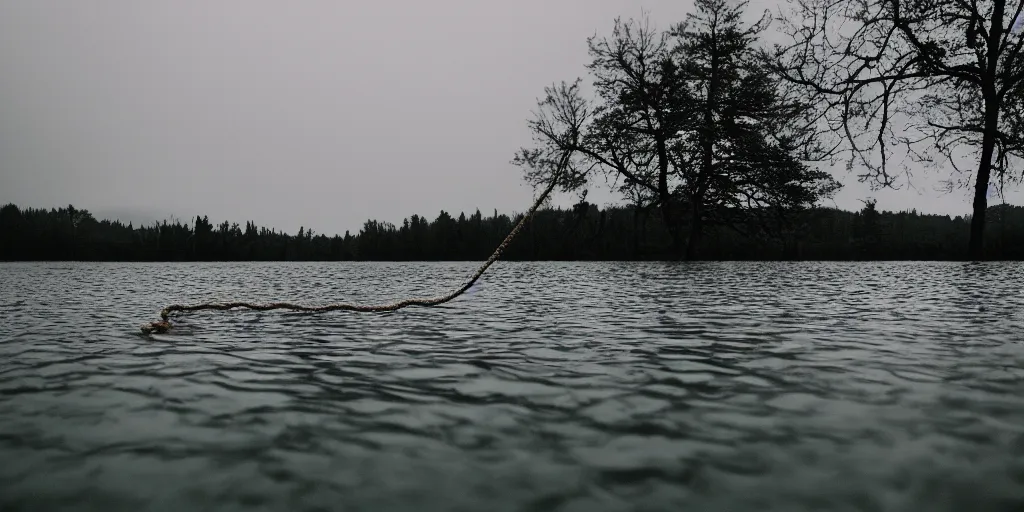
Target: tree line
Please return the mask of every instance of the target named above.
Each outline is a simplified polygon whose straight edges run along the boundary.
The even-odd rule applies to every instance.
[[[116,221],[95,219],[88,211],[74,208],[22,209],[10,203],[0,209],[0,260],[167,261],[474,261],[486,259],[523,215],[494,214],[484,217],[479,211],[454,217],[443,210],[433,221],[414,214],[399,225],[369,220],[358,233],[328,236],[301,227],[295,235],[257,226],[252,222],[211,224],[205,215],[186,223],[176,221],[136,227]],[[971,218],[924,214],[913,211],[897,212],[879,211],[871,200],[858,212],[827,208],[807,208],[788,221],[783,228],[752,237],[721,225],[708,229],[698,248],[703,259],[729,260],[965,260]],[[583,200],[570,209],[540,209],[502,256],[505,260],[673,260],[675,247],[672,235],[657,212],[630,207],[600,208]],[[994,259],[1024,260],[1024,206],[998,205],[989,208],[988,217],[993,236],[986,238],[987,252]]]

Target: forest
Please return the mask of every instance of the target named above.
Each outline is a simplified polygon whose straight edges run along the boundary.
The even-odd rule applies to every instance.
[[[302,227],[295,235],[257,226],[253,222],[212,224],[204,215],[186,223],[166,221],[145,227],[94,218],[89,212],[72,206],[49,209],[22,208],[10,203],[0,209],[0,259],[7,261],[32,260],[138,261],[456,261],[485,260],[523,215],[492,214],[485,218],[479,211],[454,217],[443,211],[433,220],[414,214],[398,225],[374,220],[366,221],[359,233],[329,236]],[[879,211],[870,201],[857,213],[831,208],[810,208],[753,234],[722,226],[711,229],[701,241],[700,260],[966,260],[970,218],[923,214],[915,211],[897,212]],[[672,239],[660,216],[646,210],[623,207],[600,208],[582,201],[570,209],[540,209],[502,256],[505,260],[674,260]],[[998,205],[989,207],[990,236],[985,239],[988,259],[1024,260],[1024,206]]]

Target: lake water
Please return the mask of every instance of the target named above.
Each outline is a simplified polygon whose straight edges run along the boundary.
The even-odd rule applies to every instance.
[[[777,510],[956,511],[1020,510],[1024,503],[1024,265],[999,263],[497,263],[470,293],[444,306],[385,313],[200,312],[178,317],[171,333],[150,338],[137,334],[167,303],[232,300],[373,303],[441,293],[463,283],[478,263],[2,264],[0,277],[0,511],[218,510],[475,511]]]

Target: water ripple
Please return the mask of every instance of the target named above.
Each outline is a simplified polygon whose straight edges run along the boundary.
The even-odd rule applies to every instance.
[[[0,510],[482,510],[1008,510],[1024,505],[1024,265],[997,263],[716,263],[500,263],[474,292],[442,307],[380,314],[200,313],[181,318],[172,334],[138,337],[135,328],[169,303],[232,299],[382,302],[450,289],[474,269],[471,263],[0,264],[0,499]]]

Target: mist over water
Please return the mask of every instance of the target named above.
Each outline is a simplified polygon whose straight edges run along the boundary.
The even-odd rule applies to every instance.
[[[205,312],[179,317],[171,334],[146,338],[136,333],[167,304],[217,300],[374,303],[444,293],[470,276],[478,263],[460,263],[0,264],[0,503],[0,510],[435,510],[440,511],[799,510],[959,511],[1011,510],[1024,500],[1024,266],[1016,263],[497,263],[469,293],[442,307],[407,309],[385,314]]]

